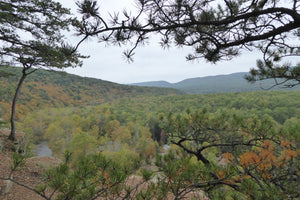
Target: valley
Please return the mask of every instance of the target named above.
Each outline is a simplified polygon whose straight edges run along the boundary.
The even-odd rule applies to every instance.
[[[297,183],[286,169],[296,169],[299,158],[300,91],[257,91],[199,94],[190,94],[171,88],[125,86],[94,79],[89,79],[63,73],[39,71],[30,76],[24,86],[18,103],[16,124],[18,132],[25,133],[26,143],[26,160],[36,157],[33,150],[37,144],[46,141],[55,159],[59,159],[60,163],[55,165],[67,167],[65,172],[59,171],[60,168],[46,169],[43,163],[38,164],[41,170],[50,177],[65,177],[57,182],[44,182],[42,186],[50,190],[56,191],[56,195],[63,195],[64,191],[59,190],[60,186],[75,180],[76,191],[83,195],[96,195],[99,188],[104,192],[97,195],[109,197],[124,195],[128,178],[133,176],[141,179],[144,190],[133,187],[130,193],[132,199],[139,197],[158,197],[167,194],[177,196],[187,187],[192,187],[185,195],[198,194],[199,190],[191,186],[208,179],[201,188],[202,199],[213,198],[225,191],[230,198],[240,194],[244,199],[248,198],[247,193],[243,192],[243,187],[247,188],[257,183],[251,178],[244,179],[248,170],[260,177],[260,181],[271,181],[263,177],[271,170],[273,174],[286,173],[290,184],[283,186],[295,193],[292,189]],[[1,79],[1,118],[4,122],[9,120],[9,102],[17,76]],[[272,193],[272,188],[264,184],[267,192],[261,193],[253,187],[252,191],[261,195],[283,195],[280,191]],[[83,183],[99,176],[97,187],[86,187]],[[239,191],[227,188],[225,179],[238,185]],[[220,181],[220,187],[209,190],[211,181]],[[8,130],[9,123],[3,123],[2,130]],[[251,156],[261,161],[253,163]],[[84,171],[90,172],[91,176],[85,173],[79,174]],[[95,175],[102,170],[103,174]],[[121,172],[116,174],[116,168]],[[194,172],[200,176],[194,177]],[[115,188],[116,194],[110,188]],[[151,180],[158,180],[154,184]],[[115,181],[110,182],[113,176]],[[16,69],[6,68],[11,71]]]

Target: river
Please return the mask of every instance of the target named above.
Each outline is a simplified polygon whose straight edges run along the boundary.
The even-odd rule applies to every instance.
[[[45,141],[42,142],[36,145],[36,147],[33,152],[37,155],[35,156],[52,156],[52,151],[49,147],[47,142]]]

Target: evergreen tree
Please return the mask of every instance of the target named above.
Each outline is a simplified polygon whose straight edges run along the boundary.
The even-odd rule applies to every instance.
[[[11,133],[9,137],[11,140],[15,140],[15,126],[14,122],[16,102],[22,85],[27,76],[40,68],[51,69],[56,68],[60,69],[68,67],[74,67],[82,65],[81,58],[85,58],[77,52],[77,47],[73,47],[66,43],[62,31],[69,30],[70,24],[76,25],[76,20],[70,17],[70,13],[68,9],[62,7],[60,3],[54,1],[38,0],[20,0],[16,1],[10,0],[2,0],[0,3],[0,39],[1,43],[0,48],[1,66],[6,65],[19,66],[23,68],[21,77],[16,89],[12,104],[11,117]]]
[[[212,0],[137,0],[138,12],[137,16],[125,11],[123,17],[117,14],[113,15],[111,24],[105,22],[104,18],[99,13],[96,1],[90,0],[85,0],[78,4],[84,17],[82,28],[78,30],[81,35],[98,37],[99,41],[106,41],[118,44],[125,44],[129,41],[133,41],[133,45],[132,49],[125,52],[126,57],[131,60],[137,46],[144,43],[149,37],[150,33],[155,33],[161,35],[161,43],[162,47],[168,47],[172,44],[182,47],[187,46],[192,48],[195,51],[187,56],[187,60],[192,60],[203,58],[210,62],[215,63],[221,60],[228,60],[240,55],[242,50],[250,51],[257,49],[262,52],[263,58],[257,62],[258,69],[252,69],[249,76],[245,78],[251,82],[264,79],[274,78],[276,85],[283,85],[286,87],[292,87],[300,84],[299,80],[300,74],[300,66],[292,66],[291,64],[281,62],[281,58],[292,56],[300,56],[299,36],[300,28],[300,2],[297,0],[289,0],[284,2],[275,0],[226,0],[222,1]],[[103,33],[109,28],[109,33]]]

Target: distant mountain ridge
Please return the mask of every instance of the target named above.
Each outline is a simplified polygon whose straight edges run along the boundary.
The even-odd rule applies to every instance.
[[[128,85],[132,85],[139,86],[152,87],[159,87],[172,88],[173,86],[173,84],[166,81],[150,81],[148,82],[133,83]]]
[[[186,79],[182,81],[175,83],[170,83],[166,81],[157,81],[137,83],[130,84],[130,85],[141,86],[157,87],[166,88],[171,88],[178,89],[185,92],[192,94],[209,93],[217,93],[236,92],[240,92],[257,91],[262,90],[260,85],[264,88],[269,88],[274,84],[274,80],[266,80],[257,82],[253,84],[249,83],[248,81],[244,79],[244,76],[248,74],[248,72],[240,72],[226,75],[220,75],[203,77]],[[300,87],[289,88],[281,88],[277,86],[270,90],[287,90],[300,91]]]

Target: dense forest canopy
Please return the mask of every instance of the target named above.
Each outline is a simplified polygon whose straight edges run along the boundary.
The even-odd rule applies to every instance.
[[[112,188],[120,192],[127,187],[125,177],[134,174],[144,177],[145,183],[140,183],[144,188],[152,178],[157,176],[155,171],[143,167],[149,165],[158,169],[161,177],[160,181],[143,191],[136,193],[136,188],[127,192],[132,200],[138,196],[151,198],[163,196],[170,192],[177,198],[182,198],[201,189],[210,198],[232,197],[241,195],[244,199],[258,195],[258,199],[285,197],[291,199],[298,197],[296,189],[299,166],[298,152],[300,119],[299,91],[269,91],[234,93],[224,93],[189,95],[174,90],[122,85],[60,73],[49,72],[41,70],[31,75],[24,84],[24,93],[20,97],[17,125],[17,130],[25,132],[28,138],[38,143],[46,140],[54,155],[61,158],[66,150],[73,152],[73,163],[69,159],[69,153],[62,166],[66,171],[55,168],[48,172],[49,179],[40,187],[51,189],[63,197],[70,194],[58,188],[72,184],[77,189],[72,199],[84,194],[92,198],[96,196],[123,196],[119,193],[110,193]],[[1,117],[4,121],[9,119],[9,91],[13,92],[12,83],[16,77],[12,76],[1,79],[2,88]],[[105,179],[99,177],[99,185],[84,187],[84,181],[91,181],[100,170]],[[11,74],[20,73],[20,69],[7,67],[5,72]],[[49,177],[61,177],[60,182],[51,182],[55,179]],[[81,174],[82,170],[89,171],[91,175]],[[170,146],[170,150],[164,150],[165,145]],[[108,177],[114,177],[114,181],[110,182]],[[81,175],[74,178],[74,172]],[[31,92],[26,92],[28,86]],[[195,178],[194,173],[200,174]],[[2,123],[2,127],[8,126]],[[99,186],[102,192],[98,191]],[[120,173],[116,174],[117,169]],[[118,187],[114,188],[115,183]]]
[[[116,159],[129,167],[139,159],[141,163],[152,163],[155,158],[155,164],[163,174],[157,186],[150,187],[148,193],[151,197],[163,195],[167,191],[173,191],[175,196],[185,196],[184,190],[194,191],[201,187],[209,197],[217,199],[226,196],[230,197],[242,195],[245,199],[251,196],[259,195],[253,199],[276,198],[282,195],[281,189],[287,194],[285,197],[292,199],[298,195],[295,190],[297,183],[296,172],[299,171],[297,152],[300,137],[299,130],[299,92],[251,92],[243,93],[184,95],[153,97],[145,96],[121,98],[114,101],[92,106],[49,108],[29,113],[18,122],[18,129],[30,134],[36,141],[47,140],[55,156],[61,156],[66,149],[73,151],[73,156],[90,155],[100,151],[109,158]],[[141,171],[142,176],[151,176],[147,180],[154,176],[155,171]],[[171,145],[171,150],[165,155],[163,148],[165,144]],[[218,165],[222,156],[227,167]],[[234,182],[234,190],[227,188],[228,184],[232,187]],[[181,148],[172,147],[172,143]],[[276,179],[282,175],[286,178]],[[278,191],[278,183],[282,188]],[[278,192],[272,193],[276,187]],[[196,142],[198,150],[192,141]],[[264,158],[263,155],[267,155],[271,157]],[[194,173],[200,174],[195,178]],[[130,168],[131,172],[137,170]],[[53,171],[53,176],[58,176]],[[167,181],[168,185],[162,186]],[[211,186],[212,182],[217,185]],[[138,194],[144,196],[143,192]],[[70,174],[70,181],[73,179]]]
[[[130,60],[139,44],[145,43],[150,33],[158,33],[162,37],[162,47],[168,47],[172,41],[176,46],[189,46],[194,49],[194,53],[187,56],[188,60],[203,58],[214,63],[223,59],[227,60],[239,55],[241,49],[251,50],[258,49],[263,52],[263,59],[257,62],[258,69],[252,69],[246,79],[251,82],[258,80],[273,78],[276,85],[283,85],[287,87],[293,87],[299,84],[299,66],[293,66],[289,63],[280,62],[282,58],[299,55],[299,2],[295,0],[288,1],[284,4],[275,1],[258,0],[252,1],[248,0],[240,1],[199,1],[187,0],[181,1],[141,0],[137,1],[138,14],[132,14],[126,11],[120,19],[118,14],[113,15],[111,20],[103,18],[99,12],[97,1],[89,0],[77,1],[78,11],[82,16],[80,20],[70,17],[70,11],[62,7],[60,3],[49,1],[1,1],[2,13],[2,24],[1,38],[2,43],[0,51],[3,63],[11,62],[20,64],[23,69],[13,100],[11,112],[11,132],[10,139],[14,140],[15,127],[14,123],[16,102],[22,85],[26,77],[40,67],[53,68],[77,67],[81,65],[81,59],[85,57],[77,53],[77,49],[82,42],[90,37],[97,37],[99,42],[106,42],[119,45],[129,43],[133,44],[133,48],[124,54]],[[73,47],[66,43],[60,30],[69,30],[71,24],[76,29],[77,35],[83,38]],[[29,36],[24,38],[22,33]]]
[[[20,94],[19,101],[16,112],[16,119],[19,120],[21,116],[31,111],[42,109],[48,107],[77,106],[96,105],[107,102],[113,102],[117,99],[124,97],[149,96],[173,95],[180,94],[184,94],[183,92],[173,89],[162,89],[150,87],[145,88],[134,86],[128,86],[91,78],[80,77],[63,72],[59,72],[42,70],[39,70],[30,75],[24,83],[23,89]],[[11,103],[17,84],[18,79],[22,72],[22,68],[2,66],[0,70],[0,73],[10,74],[8,78],[0,77],[0,92],[1,110],[0,112],[4,121],[8,121]]]

